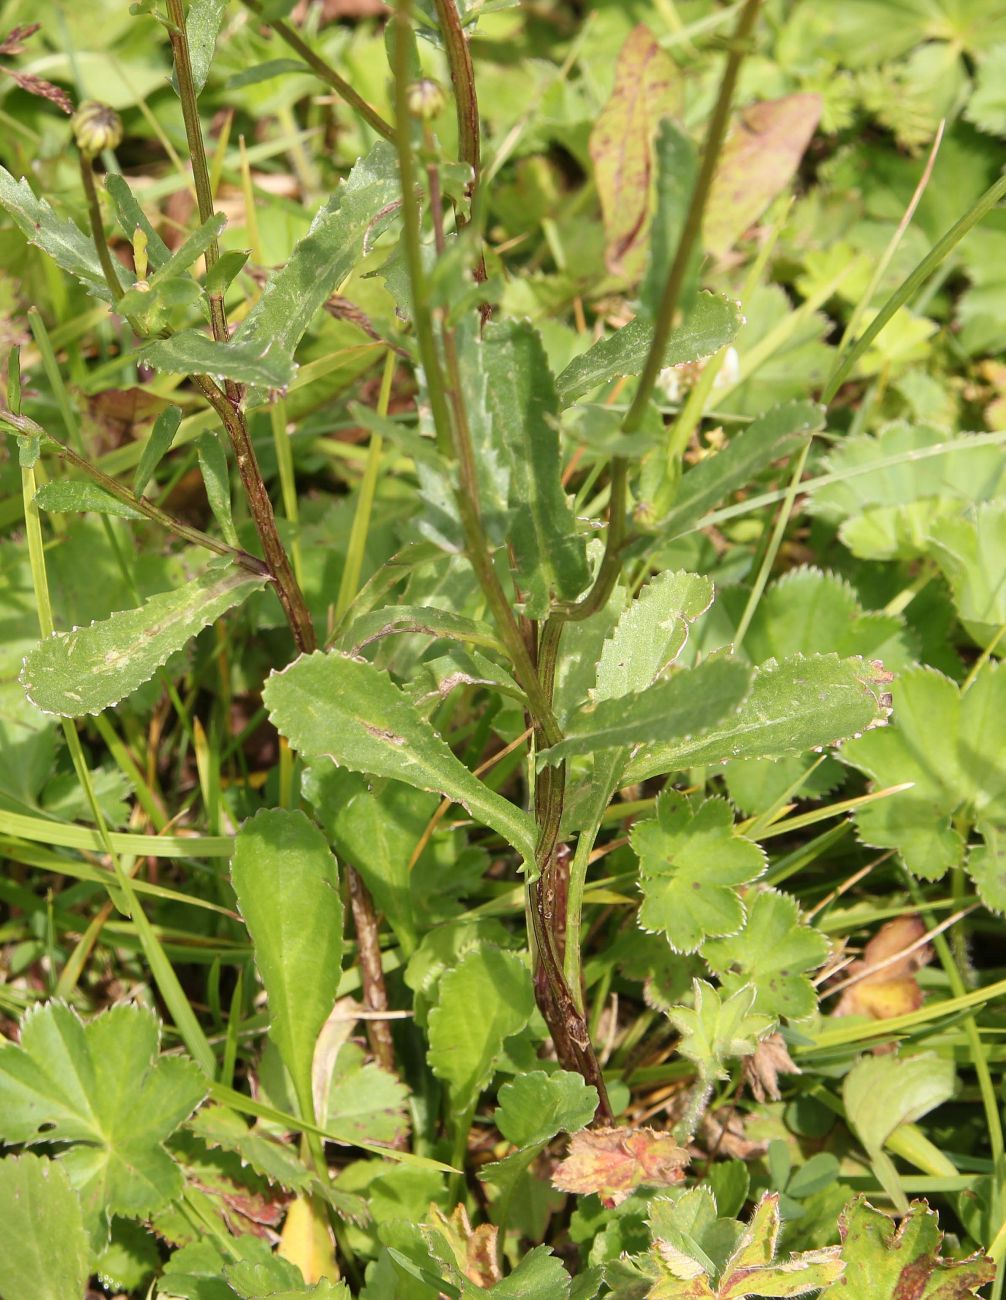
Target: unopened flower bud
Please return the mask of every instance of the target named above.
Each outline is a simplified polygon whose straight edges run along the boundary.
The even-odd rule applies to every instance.
[[[98,101],[89,100],[82,103],[71,122],[76,143],[81,152],[86,156],[93,157],[107,148],[116,148],[122,140],[123,132],[121,120],[117,112],[109,106]]]
[[[429,121],[438,115],[443,109],[445,102],[444,92],[438,83],[432,79],[424,78],[410,84],[407,91],[408,111],[414,118],[424,121]]]

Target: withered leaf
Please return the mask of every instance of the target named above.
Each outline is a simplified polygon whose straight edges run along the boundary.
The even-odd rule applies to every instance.
[[[683,1167],[691,1160],[688,1152],[676,1144],[671,1135],[648,1128],[619,1127],[585,1130],[572,1137],[567,1157],[557,1166],[552,1179],[553,1186],[560,1191],[582,1194],[596,1193],[610,1207],[620,1204],[639,1186],[668,1186],[683,1181]]]
[[[932,959],[933,949],[927,944],[906,952],[926,933],[926,927],[917,915],[906,915],[885,923],[865,947],[862,959],[853,963],[845,973],[846,979],[851,979],[860,972],[878,968],[845,988],[835,1011],[836,1015],[868,1015],[876,1019],[886,1019],[917,1010],[922,1004],[923,996],[915,974]]]

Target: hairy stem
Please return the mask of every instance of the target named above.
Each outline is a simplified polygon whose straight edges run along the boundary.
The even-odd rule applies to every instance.
[[[240,401],[240,389],[230,380],[222,392],[208,376],[194,376],[195,382],[222,421],[233,446],[242,483],[273,582],[299,651],[306,654],[315,649],[317,643],[310,614],[277,529],[272,503],[262,477]],[[185,23],[184,0],[167,0],[170,40],[201,222],[207,222],[213,215],[212,187],[203,141]],[[229,335],[223,293],[209,293],[211,328],[215,341],[226,342]],[[219,248],[215,239],[207,247],[205,258],[207,273],[219,258]]]
[[[241,0],[247,8],[261,18],[314,72],[321,81],[328,85],[368,123],[376,132],[389,141],[394,141],[395,129],[324,59],[311,48],[291,25],[280,19],[262,19],[262,5],[256,0]]]

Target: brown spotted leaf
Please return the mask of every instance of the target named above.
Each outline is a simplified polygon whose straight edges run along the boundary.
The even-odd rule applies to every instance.
[[[444,1242],[453,1258],[443,1258],[442,1262],[454,1265],[461,1274],[478,1287],[487,1290],[500,1280],[501,1275],[497,1259],[496,1241],[498,1230],[495,1225],[485,1224],[473,1228],[464,1205],[457,1204],[449,1217],[435,1205],[430,1205],[429,1225],[421,1225],[420,1230],[436,1256],[442,1256]]]
[[[822,104],[819,94],[793,94],[777,100],[760,102],[743,110],[724,147],[713,182],[703,228],[704,245],[712,254],[721,255],[730,250],[736,240],[764,211],[768,205],[792,180],[820,118]]]
[[[582,1194],[596,1193],[610,1207],[620,1204],[639,1186],[669,1186],[683,1181],[683,1169],[690,1159],[686,1150],[678,1146],[669,1134],[646,1128],[621,1127],[586,1130],[572,1136],[567,1157],[557,1166],[552,1179],[553,1186],[560,1191]]]
[[[893,1300],[967,1300],[996,1275],[995,1263],[977,1254],[963,1259],[944,1259],[939,1255],[943,1237],[937,1217],[925,1201],[913,1201],[899,1224],[869,1204],[862,1196],[847,1204],[839,1220],[845,1276],[822,1293],[818,1300],[852,1300],[859,1297],[889,1297]]]
[[[678,115],[682,106],[682,86],[676,66],[643,24],[631,31],[618,57],[613,90],[591,133],[589,147],[594,166],[605,231],[607,270],[631,280],[638,279],[644,268],[653,203],[656,127],[661,117]]]

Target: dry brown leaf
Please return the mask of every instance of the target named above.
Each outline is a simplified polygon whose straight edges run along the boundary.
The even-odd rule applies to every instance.
[[[866,1015],[883,1020],[916,1010],[922,1005],[923,994],[914,975],[933,958],[933,950],[928,943],[908,952],[904,951],[920,940],[927,930],[919,916],[909,915],[885,923],[865,947],[862,959],[851,964],[844,973],[846,980],[877,966],[875,973],[868,973],[845,989],[835,1010],[835,1015]]]
[[[775,1032],[759,1042],[754,1053],[742,1059],[742,1074],[756,1100],[762,1103],[768,1099],[778,1101],[782,1097],[778,1085],[779,1073],[800,1074],[800,1070],[792,1060],[781,1035]]]
[[[703,242],[707,250],[717,255],[727,253],[738,238],[764,211],[768,205],[791,181],[816,128],[822,109],[821,97],[816,94],[795,94],[780,99],[756,103],[743,111],[723,149],[713,182],[703,227]]]
[[[746,1136],[743,1116],[735,1107],[727,1106],[716,1112],[706,1112],[700,1124],[699,1134],[702,1146],[707,1154],[748,1161],[764,1156],[768,1148],[768,1141],[751,1139]]]
[[[682,105],[682,85],[675,63],[657,43],[651,31],[641,24],[630,33],[617,58],[614,88],[591,133],[589,147],[594,166],[605,231],[606,263],[608,270],[631,281],[638,279],[645,265],[653,195],[654,133],[661,117],[679,115]]]
[[[586,1130],[572,1136],[567,1157],[557,1166],[551,1182],[558,1191],[582,1194],[596,1193],[609,1208],[619,1204],[638,1186],[670,1186],[683,1180],[683,1169],[690,1159],[689,1153],[675,1142],[671,1135],[648,1128],[621,1127]]]
[[[469,1281],[482,1288],[487,1290],[502,1279],[497,1260],[496,1238],[498,1229],[495,1225],[483,1224],[473,1229],[464,1205],[456,1205],[450,1216],[446,1216],[434,1203],[430,1205],[429,1226],[445,1238],[454,1256],[458,1267]]]

